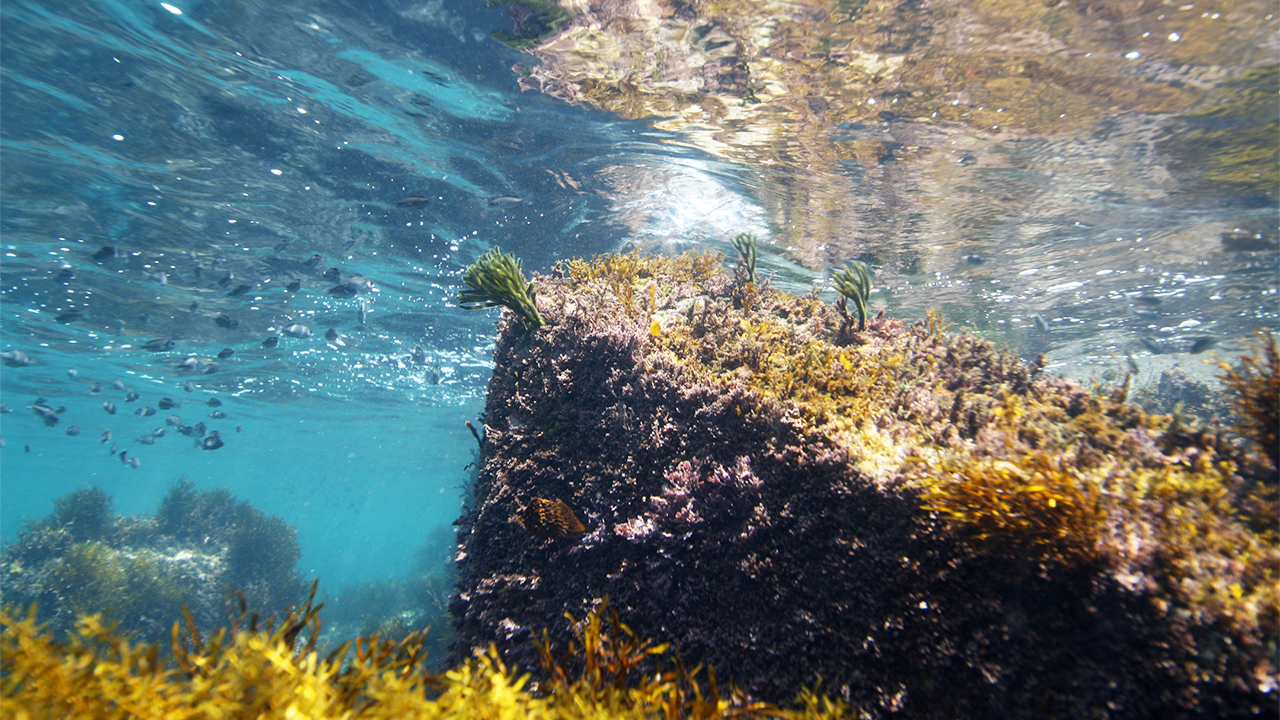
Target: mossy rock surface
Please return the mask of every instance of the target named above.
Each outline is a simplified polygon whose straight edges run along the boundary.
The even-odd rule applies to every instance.
[[[724,271],[716,256],[644,257],[635,254],[568,262],[537,281],[539,309],[548,324],[534,331],[504,313],[484,419],[483,462],[460,532],[460,590],[452,602],[460,656],[491,643],[523,669],[538,667],[530,640],[548,626],[553,645],[569,642],[565,611],[579,617],[605,597],[637,635],[675,644],[687,666],[705,663],[755,698],[785,703],[814,682],[872,716],[941,717],[1175,717],[1242,712],[1275,705],[1278,599],[1274,467],[1246,443],[1126,404],[1124,388],[1092,389],[1052,376],[975,338],[949,333],[937,318],[912,325],[873,316],[863,332],[817,298],[790,296]],[[552,539],[531,536],[517,519],[534,498],[564,501],[587,529]]]

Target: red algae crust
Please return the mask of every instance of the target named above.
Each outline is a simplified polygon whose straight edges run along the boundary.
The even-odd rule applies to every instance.
[[[539,665],[530,640],[546,626],[553,646],[573,636],[563,614],[580,616],[606,599],[638,636],[672,643],[688,668],[703,663],[751,697],[786,704],[815,683],[869,717],[1193,717],[1275,712],[1277,701],[1278,568],[1276,469],[1268,451],[1242,435],[1144,411],[1126,402],[1126,387],[1090,388],[1045,373],[975,337],[950,333],[937,317],[913,324],[875,316],[860,333],[829,304],[780,292],[723,269],[719,255],[643,256],[634,253],[565,262],[535,281],[544,326],[534,329],[504,311],[485,412],[481,465],[459,531],[459,591],[451,603],[461,656],[494,643],[507,661],[532,669]],[[549,537],[530,535],[517,519],[535,497],[566,503],[583,531]]]

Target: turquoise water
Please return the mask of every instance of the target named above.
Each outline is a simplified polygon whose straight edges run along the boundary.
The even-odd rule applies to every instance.
[[[506,9],[470,2],[9,2],[2,7],[0,169],[0,349],[27,353],[31,365],[0,368],[0,399],[14,412],[0,416],[0,535],[11,543],[26,520],[49,514],[53,499],[91,482],[111,494],[120,514],[148,514],[180,477],[204,489],[222,487],[298,529],[302,572],[330,588],[405,575],[418,548],[459,516],[476,446],[465,424],[482,413],[497,311],[463,313],[454,301],[463,268],[491,246],[522,256],[527,270],[547,272],[558,259],[636,247],[648,250],[727,249],[727,237],[748,230],[767,239],[761,265],[782,287],[804,293],[842,262],[859,256],[877,268],[873,306],[910,319],[933,307],[1026,355],[1048,351],[1052,369],[1086,378],[1136,357],[1145,382],[1172,365],[1211,377],[1192,345],[1206,335],[1230,353],[1259,325],[1277,325],[1275,209],[1266,202],[1168,196],[1145,150],[1154,131],[1132,115],[1115,118],[1106,133],[1007,144],[978,137],[956,161],[988,166],[936,207],[929,197],[890,193],[901,174],[873,178],[851,169],[832,192],[851,191],[851,203],[876,209],[832,231],[858,240],[858,250],[806,265],[769,237],[790,221],[771,212],[798,166],[755,166],[711,155],[687,137],[519,88],[517,65],[530,59],[489,37],[510,24]],[[225,446],[205,451],[171,430],[153,444],[138,443],[173,414],[220,431]],[[353,297],[332,296],[324,271],[334,267],[369,278],[375,288]],[[1263,239],[1262,251],[1225,251],[1218,238],[1239,226]],[[966,132],[950,127],[909,141],[941,150]],[[39,397],[67,410],[48,428],[28,407]],[[132,414],[166,396],[182,404],[148,418]],[[314,334],[260,345],[296,322]],[[836,142],[878,142],[875,132],[852,128]],[[140,462],[135,469],[108,453],[113,443]],[[171,351],[141,349],[156,338],[178,343]],[[1039,198],[1007,211],[1009,193]],[[212,397],[227,417],[210,419]]]
[[[112,495],[119,514],[150,514],[173,482],[185,477],[201,489],[222,487],[296,527],[303,552],[299,570],[327,587],[402,576],[429,535],[458,517],[476,446],[464,423],[481,414],[496,312],[462,313],[453,301],[459,270],[491,245],[502,244],[524,256],[530,268],[546,269],[555,257],[613,248],[620,234],[603,215],[603,203],[587,192],[556,195],[550,169],[586,175],[612,155],[661,164],[674,151],[661,145],[626,149],[649,132],[643,127],[518,92],[509,68],[516,56],[487,37],[505,21],[505,12],[461,2],[432,18],[407,20],[387,6],[110,3],[6,3],[4,10],[3,143],[3,346],[28,352],[34,364],[0,372],[0,395],[13,412],[2,416],[0,531],[11,542],[27,520],[49,514],[52,499],[91,482]],[[174,413],[222,432],[225,447],[206,452],[172,431],[151,446],[137,443]],[[333,298],[321,273],[332,266],[367,276],[377,288],[356,298]],[[295,321],[314,328],[314,336],[263,349],[260,342]],[[212,375],[175,366],[189,355],[209,362],[224,346],[235,351]],[[48,428],[26,407],[39,397],[66,409],[57,428]],[[131,413],[165,396],[181,406],[146,418]],[[173,338],[177,349],[154,354],[138,347],[153,338]],[[108,453],[113,443],[140,461],[134,469]],[[220,398],[226,419],[210,420],[207,398]],[[523,204],[488,206],[489,198],[525,195]],[[122,256],[98,263],[92,255],[110,245]],[[396,205],[410,195],[431,197],[429,206]],[[344,334],[337,344],[320,337],[331,327]],[[220,314],[236,320],[234,329],[216,324]],[[238,297],[228,294],[244,282],[254,287]],[[302,266],[315,253],[324,257],[314,269]],[[65,324],[55,317],[83,313]]]

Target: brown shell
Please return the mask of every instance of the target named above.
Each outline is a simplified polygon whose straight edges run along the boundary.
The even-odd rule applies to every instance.
[[[518,516],[520,523],[527,532],[537,537],[548,538],[556,538],[584,532],[585,528],[567,504],[560,500],[550,500],[536,497],[531,499],[527,507],[521,510]]]

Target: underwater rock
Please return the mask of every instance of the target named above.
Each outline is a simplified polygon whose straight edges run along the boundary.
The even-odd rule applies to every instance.
[[[546,627],[553,647],[564,648],[572,636],[563,614],[581,616],[606,598],[638,636],[675,644],[685,665],[711,664],[722,687],[731,682],[756,699],[785,703],[815,683],[869,717],[1084,717],[1103,707],[1112,718],[1223,716],[1276,705],[1278,609],[1274,487],[1233,470],[1245,449],[1126,403],[1123,394],[1099,394],[1040,371],[1043,360],[1023,362],[974,337],[948,334],[936,316],[912,325],[876,316],[857,332],[831,305],[733,281],[714,254],[663,258],[630,254],[567,262],[536,282],[544,325],[534,330],[510,311],[503,312],[484,417],[482,458],[459,529],[459,591],[452,601],[458,659],[490,644],[522,669],[539,666],[531,640]],[[580,520],[583,533],[530,533],[522,527],[539,498],[557,498]]]
[[[210,633],[237,616],[241,600],[245,610],[266,617],[305,596],[305,586],[295,568],[300,555],[295,531],[281,519],[261,512],[222,489],[201,491],[185,480],[175,483],[152,516],[116,516],[110,509],[111,498],[97,487],[88,487],[54,500],[53,514],[28,523],[0,552],[0,577],[4,578],[5,604],[25,609],[38,600],[38,617],[58,635],[73,630],[78,615],[101,613],[120,624],[120,630],[152,643],[167,643],[175,620],[180,619],[185,605],[201,631]],[[137,459],[120,452],[121,462],[137,467]]]

